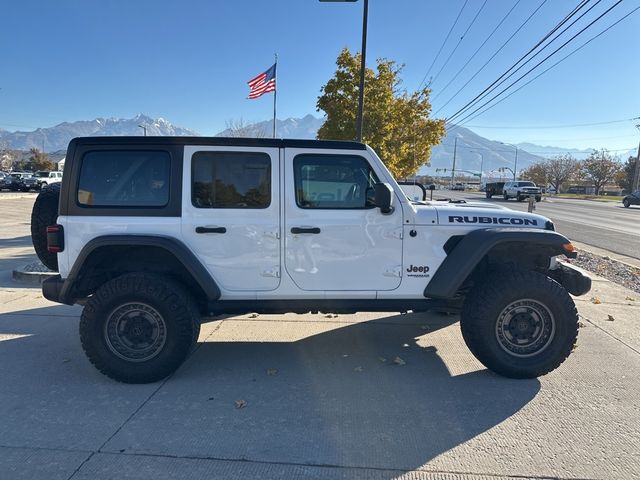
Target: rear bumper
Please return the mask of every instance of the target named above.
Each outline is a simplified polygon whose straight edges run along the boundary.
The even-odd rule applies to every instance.
[[[59,274],[43,281],[42,288],[43,296],[47,299],[54,302],[59,303],[67,303],[63,298],[62,294],[64,283],[64,281]]]

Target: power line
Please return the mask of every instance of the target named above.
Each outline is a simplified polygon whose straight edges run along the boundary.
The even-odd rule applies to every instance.
[[[546,69],[495,103],[465,121],[471,121],[510,97],[559,64],[577,52],[612,28],[635,12],[640,9],[640,7],[637,7],[631,11],[602,31],[581,45]],[[579,124],[574,126],[588,126],[610,124],[636,120],[640,120],[640,117],[636,117],[624,120],[618,120],[606,122],[601,122],[589,124]],[[564,128],[564,126],[560,126],[558,127],[543,127],[546,128]],[[519,127],[511,127],[515,129]]]
[[[624,0],[618,0],[617,2],[606,10],[590,23],[555,50],[543,59],[517,79],[486,102],[458,121],[459,122],[463,122],[471,117],[475,113],[486,106],[513,86],[547,60],[588,29],[612,10],[620,4]],[[448,122],[451,119],[447,119]]]
[[[530,58],[522,65],[509,75],[512,70],[532,53],[568,21],[580,11],[590,0],[584,0],[568,14],[550,31],[501,75],[475,97],[452,115],[447,118],[448,121],[460,115],[469,109],[501,84],[503,83],[533,58],[536,56],[562,34],[567,31],[569,27],[573,25],[575,21],[538,52]],[[592,7],[584,13],[577,19],[579,20],[582,16],[593,8]],[[595,6],[603,0],[597,0]]]
[[[465,0],[465,1],[456,18],[454,22],[446,36],[435,57],[428,69],[424,77],[418,87],[419,91],[421,87],[425,82],[433,66],[437,60],[444,47],[457,23],[461,15],[469,0]]]
[[[476,72],[471,78],[442,105],[439,109],[434,112],[434,116],[444,108],[472,81],[495,57],[511,40],[533,17],[547,2],[549,0],[542,0],[538,6],[525,20],[511,35],[493,54]]]
[[[510,15],[513,11],[519,4],[522,0],[517,0],[508,12],[503,17],[493,30],[471,56],[466,62],[457,72],[454,76],[435,96],[432,100],[436,100],[444,92],[466,67],[471,61],[491,38],[499,28]]]
[[[568,128],[590,126],[595,126],[627,122],[629,121],[640,120],[640,117],[634,117],[632,118],[608,121],[589,123],[573,124],[551,125],[516,126],[510,125],[506,126],[470,125],[466,125],[467,127],[472,128],[495,129],[547,129]],[[577,49],[562,59],[563,60],[579,49]],[[534,79],[543,74],[542,73],[535,77]],[[551,67],[544,71],[548,71]],[[560,61],[555,64],[556,66]],[[520,87],[517,91],[523,87]]]
[[[436,81],[439,76],[457,50],[459,46],[478,17],[486,5],[489,0],[485,0],[484,2],[478,11],[465,31],[458,41],[458,42],[441,67],[435,76],[430,82],[431,84]]]

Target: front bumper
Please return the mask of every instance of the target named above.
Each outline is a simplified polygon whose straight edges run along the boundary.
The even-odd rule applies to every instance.
[[[584,274],[574,266],[570,264],[557,262],[557,268],[551,271],[552,277],[566,289],[570,293],[575,296],[580,296],[585,294],[590,291],[592,285],[592,281],[590,277]]]

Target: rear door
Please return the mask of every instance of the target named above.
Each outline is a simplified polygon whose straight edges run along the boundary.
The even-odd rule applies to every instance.
[[[401,281],[402,247],[402,209],[398,198],[394,199],[396,208],[391,214],[384,214],[370,202],[373,185],[384,177],[369,160],[367,151],[297,149],[288,147],[285,152],[285,226],[284,231],[286,272],[300,289],[310,291],[361,292],[358,296],[375,296],[375,291],[397,289]]]
[[[207,268],[220,287],[230,292],[267,291],[276,289],[280,281],[280,237],[279,148],[204,146],[185,146],[184,155],[182,231],[184,241]]]

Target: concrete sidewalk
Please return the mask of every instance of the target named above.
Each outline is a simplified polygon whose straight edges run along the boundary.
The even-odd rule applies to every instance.
[[[517,476],[536,478],[640,478],[640,336],[637,330],[640,297],[602,279],[595,279],[593,293],[577,301],[582,320],[578,348],[558,370],[537,380],[516,381],[502,378],[485,370],[468,352],[459,332],[457,317],[432,314],[364,314],[329,317],[318,315],[243,316],[209,321],[203,327],[197,350],[177,373],[164,382],[150,385],[120,385],[99,374],[83,356],[77,332],[80,307],[55,306],[42,298],[39,290],[4,283],[0,291],[0,438],[0,479],[277,478],[506,478]],[[244,408],[235,408],[239,399],[247,403]],[[392,363],[399,356],[407,365]]]

